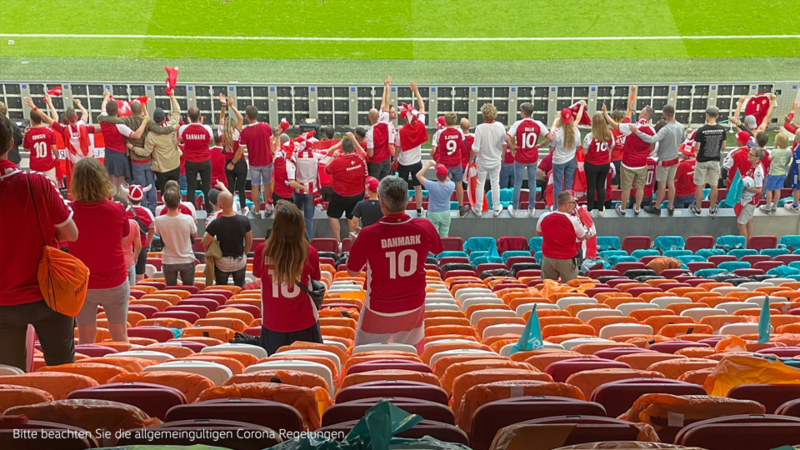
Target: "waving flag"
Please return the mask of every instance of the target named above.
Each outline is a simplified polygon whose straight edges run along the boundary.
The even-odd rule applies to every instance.
[[[758,331],[759,335],[758,343],[768,343],[770,339],[770,321],[771,317],[770,310],[770,305],[769,296],[766,296],[763,304],[759,319],[758,327]]]
[[[537,310],[537,304],[534,302],[532,312],[523,330],[519,340],[512,348],[509,356],[517,352],[543,348],[543,341],[539,321]]]
[[[47,91],[46,92],[47,95],[54,96],[61,96],[62,92],[62,87],[59,85]]]
[[[171,95],[175,88],[177,80],[178,71],[178,67],[174,67],[170,68],[165,66],[165,70],[167,73],[167,80],[166,78],[167,87],[165,90],[166,95]]]

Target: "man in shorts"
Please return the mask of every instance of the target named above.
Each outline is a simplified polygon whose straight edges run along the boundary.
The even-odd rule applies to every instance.
[[[465,137],[461,128],[456,125],[457,117],[456,112],[447,112],[444,116],[445,127],[436,132],[432,145],[436,149],[433,157],[434,161],[445,166],[448,171],[448,178],[456,184],[456,197],[459,207],[459,214],[462,218],[469,214],[469,207],[464,205],[464,195],[463,182],[464,169],[462,165],[462,155],[465,151]]]
[[[745,237],[746,243],[753,235],[753,217],[760,199],[760,195],[764,186],[765,174],[764,168],[761,163],[766,153],[764,149],[756,147],[749,150],[748,156],[751,166],[743,175],[743,188],[741,201],[735,205],[734,210],[737,217],[737,226],[741,235]]]
[[[419,110],[415,110],[413,106],[405,103],[400,107],[400,112],[404,125],[395,136],[395,156],[398,162],[398,174],[401,179],[407,182],[408,186],[413,188],[415,192],[415,204],[418,218],[423,216],[422,202],[422,187],[416,177],[417,172],[422,169],[422,159],[421,147],[428,139],[427,131],[425,127],[425,106],[416,83],[412,82],[411,89],[416,97]]]
[[[334,191],[328,206],[327,215],[333,238],[340,240],[340,219],[343,213],[347,219],[350,233],[356,232],[358,227],[358,220],[353,218],[353,209],[365,196],[365,184],[367,175],[367,162],[365,158],[354,151],[357,144],[355,137],[352,133],[348,133],[346,138],[342,140],[342,147],[343,154],[335,158],[325,166],[325,173],[331,175],[332,186]]]
[[[260,197],[262,193],[265,204],[265,214],[270,216],[272,209],[269,204],[272,196],[273,150],[272,142],[273,132],[269,124],[258,122],[258,109],[253,105],[249,105],[245,110],[247,124],[240,133],[239,145],[247,151],[252,188],[251,189],[251,199],[254,203],[253,211],[256,216],[260,215]]]
[[[715,105],[706,109],[706,125],[698,129],[695,135],[695,152],[697,156],[694,175],[694,180],[696,188],[695,195],[695,203],[688,209],[698,217],[702,214],[703,189],[709,184],[711,190],[709,198],[710,202],[709,216],[715,217],[717,210],[718,183],[720,178],[720,156],[726,145],[726,129],[717,123],[720,111]]]

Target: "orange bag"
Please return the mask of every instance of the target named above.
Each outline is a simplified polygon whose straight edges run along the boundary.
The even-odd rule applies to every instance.
[[[632,369],[596,369],[592,370],[586,370],[570,375],[566,381],[567,384],[574,386],[582,391],[586,398],[590,398],[595,389],[601,385],[609,382],[633,378],[665,378],[661,373],[653,371],[647,371]]]
[[[47,392],[40,389],[25,386],[7,385],[0,385],[0,416],[9,408],[17,406],[21,406],[53,401],[52,395]]]
[[[653,364],[663,361],[679,359],[686,359],[686,356],[671,354],[652,352],[648,352],[644,353],[637,353],[618,356],[615,360],[621,362],[628,364],[634,369],[641,370],[645,370]]]
[[[704,388],[709,395],[725,397],[732,388],[744,384],[795,384],[800,383],[800,370],[791,367],[778,360],[774,361],[756,357],[740,356],[730,356],[722,360],[709,375],[704,384]]]
[[[705,368],[701,369],[689,371],[681,375],[678,380],[703,386],[708,376],[715,368]]]
[[[0,384],[31,387],[45,391],[52,395],[55,400],[64,400],[72,391],[98,386],[98,382],[88,376],[70,373],[50,372],[35,372],[25,374],[0,376]]]
[[[528,357],[524,361],[540,371],[544,371],[548,365],[554,362],[577,358],[597,358],[592,355],[583,355],[574,351],[570,351],[560,350],[561,351],[533,355]],[[512,358],[517,355],[516,352],[512,357]]]
[[[141,372],[146,367],[153,365],[159,364],[159,362],[155,360],[151,360],[135,357],[96,357],[94,358],[89,358],[81,361],[81,362],[92,363],[98,363],[110,365],[122,368],[129,372]]]
[[[232,374],[235,375],[240,374],[244,372],[244,366],[238,361],[232,358],[221,356],[211,353],[207,353],[205,354],[195,354],[184,357],[170,359],[165,362],[184,361],[190,360],[193,361],[203,361],[216,363],[224,366],[231,370]]]
[[[549,382],[553,382],[552,378],[549,374],[525,369],[503,368],[498,369],[488,369],[478,370],[462,374],[454,380],[453,385],[452,395],[450,399],[450,406],[455,412],[459,409],[461,401],[465,393],[473,386],[501,381],[529,380],[534,381]]]
[[[341,384],[341,389],[351,386],[374,381],[390,381],[395,380],[424,382],[441,388],[439,380],[433,373],[425,373],[406,370],[401,370],[385,369],[347,375],[343,380]]]
[[[14,407],[7,410],[6,415],[24,415],[30,420],[52,422],[90,430],[104,429],[114,435],[119,431],[142,428],[157,425],[163,422],[159,419],[150,417],[137,407],[117,402],[92,399],[77,399],[73,400],[62,400],[46,403]],[[116,443],[116,438],[112,438],[112,442]]]
[[[750,414],[764,414],[765,410],[761,404],[754,401],[733,399],[717,397],[692,395],[678,396],[667,394],[646,394],[639,397],[625,416],[629,421],[642,422],[652,425],[658,432],[662,427],[655,422],[665,422],[671,415],[680,414],[685,421],[696,421],[729,415]]]
[[[347,362],[350,357],[349,353],[334,345],[321,343],[316,343],[297,341],[289,345],[280,347],[275,354],[291,350],[304,349],[312,349],[328,351],[337,354],[343,367]]]
[[[445,356],[438,359],[432,368],[434,374],[441,379],[444,375],[447,369],[452,365],[464,362],[478,360],[507,360],[507,357],[497,355],[483,354],[457,354],[455,355]]]
[[[666,378],[677,379],[683,374],[689,371],[714,367],[719,363],[716,361],[700,358],[687,358],[685,359],[678,359],[661,361],[652,364],[647,370],[662,373]]]
[[[324,389],[315,389],[279,383],[246,383],[244,384],[230,385],[210,388],[202,392],[198,398],[199,401],[228,398],[250,398],[268,400],[286,404],[295,408],[302,417],[305,430],[313,431],[320,427],[321,423],[320,419],[323,411],[330,405],[331,401]]]
[[[213,387],[214,383],[206,377],[198,374],[170,371],[159,371],[155,372],[128,373],[119,375],[109,380],[109,383],[136,382],[151,383],[175,388],[182,392],[189,403],[195,402],[200,393],[209,388]]]
[[[100,384],[107,384],[108,380],[118,375],[129,371],[114,365],[105,364],[94,362],[80,362],[78,363],[65,364],[57,366],[46,366],[37,370],[37,372],[54,372],[71,373],[80,375],[84,375],[95,380]]]
[[[456,424],[460,428],[467,433],[471,433],[472,418],[475,412],[482,405],[498,400],[510,398],[514,396],[552,396],[572,398],[580,400],[586,400],[580,389],[565,383],[546,382],[527,380],[514,380],[512,381],[501,381],[484,384],[479,384],[468,389],[461,399],[458,411],[454,411]]]
[[[88,289],[89,271],[85,264],[76,257],[59,249],[45,245],[40,222],[39,230],[43,248],[43,255],[38,267],[37,277],[42,295],[48,306],[55,311],[71,317],[77,316],[83,306]],[[38,211],[35,211],[38,223]],[[36,204],[34,200],[33,205],[36,210]]]
[[[305,372],[286,370],[265,370],[261,371],[235,375],[226,381],[223,386],[238,384],[270,382],[274,383],[278,382],[289,385],[311,388],[319,388],[328,391],[328,383],[324,378],[318,375]]]
[[[676,269],[682,267],[682,263],[674,258],[661,256],[653,259],[644,267],[654,270],[658,276],[662,271],[669,269]]]
[[[445,371],[441,379],[442,388],[451,395],[454,381],[458,376],[475,371],[489,369],[513,369],[535,371],[537,370],[532,366],[524,362],[518,362],[504,359],[484,360],[478,360],[466,361],[450,365]]]

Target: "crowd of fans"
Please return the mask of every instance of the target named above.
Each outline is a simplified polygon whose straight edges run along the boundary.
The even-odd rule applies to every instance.
[[[717,215],[718,182],[743,184],[735,210],[742,235],[753,235],[752,219],[764,190],[767,202],[760,210],[773,215],[790,169],[794,195],[786,210],[800,212],[797,155],[789,148],[789,132],[798,127],[788,115],[769,152],[766,130],[776,98],[770,95],[765,115],[735,119],[737,148],[725,156],[727,129],[719,124],[720,109],[709,106],[704,127],[689,131],[675,119],[675,108],[664,106],[659,123],[651,124],[656,112],[647,105],[632,123],[633,95],[627,111],[598,112],[588,119],[583,101],[561,111],[550,126],[534,119],[532,103],[519,105],[520,118],[508,128],[497,120],[497,109],[489,103],[481,107],[482,122],[470,133],[470,123],[450,111],[437,119],[430,161],[423,162],[422,145],[429,141],[424,104],[415,83],[410,84],[418,106],[389,104],[391,77],[386,78],[381,108],[369,111],[370,126],[335,140],[333,129],[326,129],[322,141],[310,132],[291,138],[285,120],[277,128],[258,121],[258,110],[251,104],[242,116],[231,98],[221,97],[220,125],[213,131],[195,106],[188,109],[185,123],[174,95],[169,113],[157,107],[151,119],[140,100],[129,104],[130,114],[122,118],[120,104],[106,92],[96,127],[78,100],[60,116],[47,96],[48,115],[28,100],[31,124],[22,137],[5,115],[0,115],[0,208],[15,220],[0,221],[0,257],[15,263],[0,275],[0,337],[12,349],[0,353],[0,362],[19,366],[27,323],[35,326],[49,366],[73,359],[72,319],[46,308],[35,276],[44,245],[66,248],[89,268],[88,294],[77,319],[79,343],[95,342],[97,308],[102,305],[113,340],[125,342],[129,288],[146,276],[147,256],[156,236],[162,252],[163,275],[169,285],[195,283],[196,206],[208,212],[202,244],[207,273],[217,283],[244,286],[253,239],[246,196],[246,178],[250,176],[252,211],[257,216],[276,214],[266,241],[255,248],[253,275],[261,280],[264,306],[263,342],[268,351],[295,340],[321,341],[311,282],[320,278],[318,255],[309,245],[316,207],[325,202],[333,238],[340,239],[340,219],[345,216],[353,244],[346,267],[355,274],[367,267],[367,300],[355,344],[393,340],[420,346],[423,336],[425,256],[442,251],[440,237],[447,237],[451,222],[451,200],[455,194],[458,216],[483,215],[487,178],[491,189],[491,207],[494,218],[503,211],[500,188],[513,188],[513,199],[506,208],[515,217],[524,217],[522,195],[525,175],[529,183],[528,216],[533,219],[537,197],[549,206],[535,228],[544,238],[543,276],[564,281],[576,277],[582,242],[596,235],[591,217],[603,217],[611,205],[612,189],[621,188],[622,202],[615,207],[619,215],[646,213],[660,215],[662,202],[667,199],[668,216],[683,207],[700,217],[705,187],[710,186],[710,217]],[[94,157],[88,135],[101,132],[106,145],[103,163]],[[57,133],[67,146],[66,177],[58,169]],[[30,152],[30,173],[21,172],[16,147]],[[412,192],[418,218],[405,214]],[[57,188],[66,179],[67,201]],[[42,240],[26,238],[38,227]],[[582,140],[580,125],[592,126]],[[551,148],[540,161],[539,147]],[[424,209],[423,190],[427,192],[427,213]],[[432,168],[436,180],[425,176]],[[577,207],[585,196],[586,208]]]

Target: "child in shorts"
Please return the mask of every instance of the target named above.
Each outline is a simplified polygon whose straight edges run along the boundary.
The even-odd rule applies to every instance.
[[[780,199],[780,192],[784,184],[787,172],[791,165],[792,157],[792,153],[788,146],[788,134],[781,132],[775,137],[775,147],[769,155],[770,163],[769,174],[767,177],[765,185],[766,199],[766,204],[761,207],[762,212],[769,214],[774,214],[777,209],[777,204]]]

